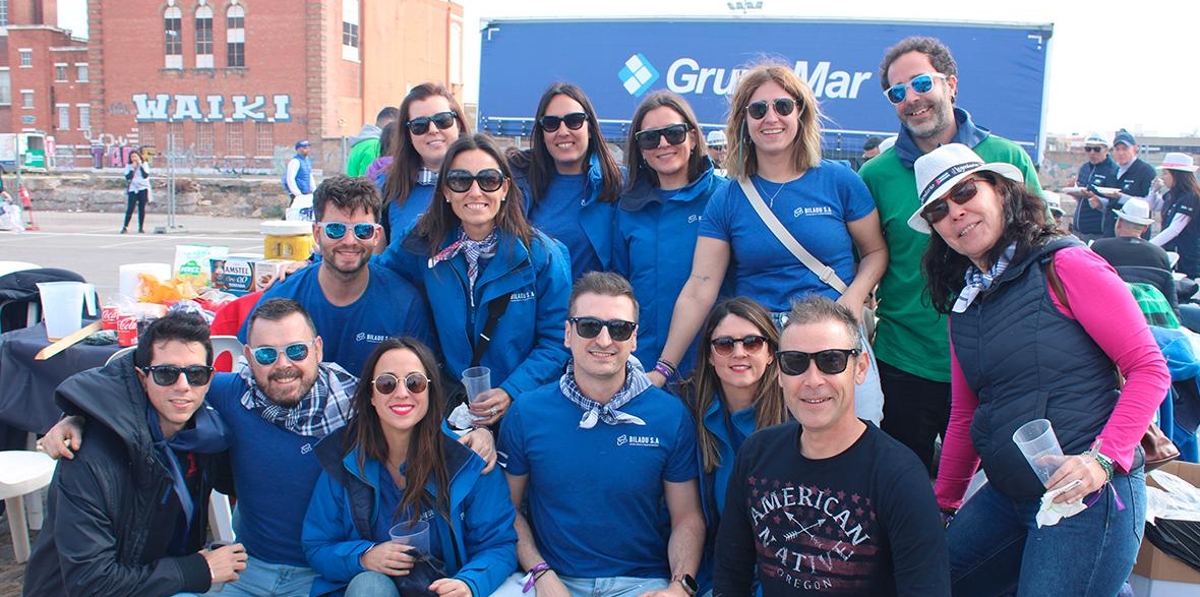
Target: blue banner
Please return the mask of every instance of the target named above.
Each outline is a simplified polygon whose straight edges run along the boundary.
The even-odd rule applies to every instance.
[[[555,81],[573,82],[584,90],[595,105],[606,139],[621,140],[628,134],[628,122],[645,93],[666,88],[685,96],[706,129],[723,127],[738,76],[750,65],[770,58],[790,65],[811,85],[825,114],[826,144],[858,145],[867,134],[891,135],[900,129],[895,110],[883,95],[877,69],[887,49],[905,37],[919,35],[938,38],[950,48],[959,66],[958,105],[969,111],[978,124],[1023,145],[1035,158],[1041,141],[1047,55],[1052,29],[1050,25],[788,20],[632,20],[491,21],[483,29],[478,129],[497,135],[529,135],[540,94]]]

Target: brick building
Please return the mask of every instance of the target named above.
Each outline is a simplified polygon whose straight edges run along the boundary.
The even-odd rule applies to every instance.
[[[444,0],[89,0],[86,56],[62,40],[46,42],[45,77],[56,94],[53,102],[34,99],[37,123],[57,115],[56,106],[74,106],[69,128],[38,127],[57,135],[61,167],[71,153],[79,166],[90,164],[93,144],[107,148],[106,167],[123,147],[145,147],[160,155],[171,145],[183,168],[256,169],[278,170],[292,154],[295,140],[310,139],[315,167],[337,172],[343,164],[342,138],[352,136],[384,106],[397,104],[410,87],[427,80],[442,81],[461,94],[462,6]],[[0,6],[40,8],[42,22],[54,21],[56,0],[0,0]],[[28,28],[9,26],[9,63],[21,60],[12,37]],[[20,117],[17,69],[12,67],[12,112]],[[69,93],[56,78],[59,64],[67,64]],[[37,30],[48,37],[57,30],[44,26]],[[0,127],[7,121],[0,105]],[[83,72],[85,84],[79,84],[76,73]]]

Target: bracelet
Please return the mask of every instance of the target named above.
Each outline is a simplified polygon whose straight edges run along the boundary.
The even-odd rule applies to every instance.
[[[1106,456],[1097,452],[1094,456],[1094,458],[1104,471],[1106,475],[1106,482],[1111,482],[1114,475],[1114,468],[1113,461]]]
[[[529,593],[542,575],[551,570],[550,566],[544,561],[543,561],[530,568],[523,580],[522,594]]]
[[[661,375],[666,379],[672,378],[677,373],[677,368],[674,364],[667,360],[660,358],[656,363],[653,370]]]

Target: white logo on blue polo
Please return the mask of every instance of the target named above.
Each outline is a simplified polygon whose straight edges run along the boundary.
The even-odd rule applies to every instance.
[[[619,446],[627,445],[637,447],[659,447],[659,438],[656,436],[643,436],[622,434],[617,438],[616,443]]]
[[[617,75],[628,93],[639,98],[660,76],[658,72],[642,54],[638,53],[630,57]]]

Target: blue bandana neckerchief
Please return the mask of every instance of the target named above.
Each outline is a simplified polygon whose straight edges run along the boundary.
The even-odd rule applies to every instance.
[[[652,385],[638,360],[630,356],[626,364],[626,378],[623,386],[607,404],[601,404],[583,395],[575,381],[573,359],[568,361],[566,371],[559,381],[560,390],[572,402],[583,409],[584,413],[578,428],[587,429],[593,428],[598,421],[611,425],[623,424],[646,425],[645,421],[634,415],[622,412],[618,410]]]
[[[498,234],[495,228],[483,239],[479,241],[471,240],[460,226],[458,239],[429,260],[428,267],[432,268],[439,263],[451,259],[460,253],[464,255],[467,262],[467,266],[469,289],[468,296],[470,297],[472,306],[474,306],[474,286],[478,277],[479,267],[479,260],[484,257],[489,257],[495,254],[498,243]]]
[[[317,378],[311,390],[295,406],[289,407],[280,406],[269,399],[255,381],[251,369],[244,357],[239,359],[238,375],[246,382],[248,388],[239,401],[246,410],[256,411],[265,420],[298,435],[320,438],[345,426],[349,415],[351,399],[359,380],[334,362],[319,363]]]
[[[1015,253],[1016,245],[1015,242],[1007,247],[996,263],[992,265],[988,272],[984,273],[974,265],[969,266],[964,275],[965,285],[958,297],[952,311],[958,313],[965,312],[968,307],[978,295],[982,291],[990,287],[993,282],[1007,269]]]
[[[164,437],[158,412],[148,400],[146,406],[146,418],[151,435],[153,451],[156,457],[171,475],[173,491],[180,501],[183,515],[183,527],[177,531],[171,547],[181,549],[195,517],[195,506],[185,480],[185,471],[178,459],[177,452],[213,454],[226,450],[231,443],[229,429],[221,418],[206,403],[192,416],[191,425],[179,431],[168,440]]]
[[[437,184],[438,180],[438,172],[424,167],[421,167],[417,175],[416,183],[421,186],[433,186]]]

